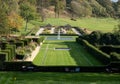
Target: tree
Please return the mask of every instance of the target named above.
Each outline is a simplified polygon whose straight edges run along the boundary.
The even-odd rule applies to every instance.
[[[8,15],[12,12],[15,11],[13,12],[19,13],[20,9],[19,11],[19,6],[18,1],[20,0],[3,0],[4,6],[5,4],[6,12]]]
[[[71,6],[73,13],[75,13],[80,17],[84,17],[93,15],[92,14],[92,9],[90,5],[87,1],[83,0],[82,1],[78,0],[74,0],[71,2]]]
[[[0,16],[0,34],[9,34],[8,23],[8,21],[6,11],[5,4],[3,4],[3,1],[0,1],[0,13],[1,11]]]
[[[89,36],[89,40],[91,44],[99,44],[100,43],[100,39],[102,35],[103,34],[99,31],[93,31]]]
[[[8,17],[8,21],[9,27],[11,30],[16,30],[14,31],[19,30],[20,27],[21,29],[22,25],[20,24],[23,24],[23,20],[21,16],[14,12],[11,12]]]
[[[41,17],[42,22],[44,22],[45,16],[45,14],[43,10],[44,6],[43,3],[44,5],[44,1],[42,0],[37,0],[37,10]]]
[[[55,17],[59,17],[61,12],[63,11],[65,7],[64,0],[56,0],[54,6],[55,4],[55,10],[54,8],[55,13]]]
[[[97,2],[105,8],[106,8],[107,14],[112,17],[113,17],[115,13],[112,2],[111,0],[97,0]]]
[[[114,43],[120,45],[120,22],[117,27],[114,29],[114,34],[113,32],[115,39],[114,41],[116,42]]]
[[[23,1],[24,2],[20,4],[20,8],[21,12],[20,10],[20,15],[24,18],[26,22],[25,31],[27,30],[27,24],[29,21],[34,19],[36,15],[36,10],[35,6],[31,5],[29,2]]]

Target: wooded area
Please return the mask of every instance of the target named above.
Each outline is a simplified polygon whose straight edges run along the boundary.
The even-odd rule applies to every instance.
[[[45,17],[46,17],[47,13],[45,13],[44,9],[48,9],[49,11],[49,7],[53,7],[53,12],[55,13],[55,17],[59,17],[62,13],[67,12],[70,16],[70,18],[79,17],[105,17],[120,18],[120,0],[117,1],[119,2],[113,2],[110,0],[0,0],[0,33],[3,34],[8,34],[11,32],[8,30],[18,30],[22,25],[24,20],[26,22],[25,31],[27,30],[27,24],[30,20],[37,19],[41,19],[41,21],[44,21]]]

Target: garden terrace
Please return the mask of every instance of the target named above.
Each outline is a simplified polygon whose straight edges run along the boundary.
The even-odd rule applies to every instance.
[[[34,64],[40,66],[99,66],[103,65],[102,62],[98,61],[99,60],[95,58],[89,53],[84,49],[84,47],[75,42],[75,40],[76,36],[61,36],[61,37],[58,41],[57,36],[47,36],[45,41],[42,45],[40,49],[40,51],[36,57],[33,61]]]
[[[31,56],[30,53],[38,46],[36,45],[40,45],[40,41],[41,42],[45,39],[43,37],[39,37],[29,36],[24,37],[26,38],[20,37],[14,37],[16,38],[10,37],[9,39],[7,38],[2,39],[0,42],[1,45],[0,46],[1,50],[0,51],[1,55],[0,53],[0,58],[2,62],[7,61],[11,61],[22,60],[27,56]]]

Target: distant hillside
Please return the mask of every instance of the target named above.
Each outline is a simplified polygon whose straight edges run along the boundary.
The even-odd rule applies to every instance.
[[[115,17],[120,17],[120,0],[117,1],[119,2],[113,2],[110,0],[38,0],[39,2],[38,1],[40,7],[42,6],[42,7],[44,10],[45,16],[51,16],[49,17],[54,16],[59,17],[63,16],[62,17],[66,16],[71,17],[77,16],[78,17],[112,17],[117,18]],[[43,5],[40,5],[42,3]],[[39,8],[38,10],[40,10]]]

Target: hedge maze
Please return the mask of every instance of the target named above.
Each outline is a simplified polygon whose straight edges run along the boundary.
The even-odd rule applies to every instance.
[[[29,52],[31,48],[31,52],[34,50],[37,45],[40,45],[40,41],[41,43],[44,39],[44,37],[34,38],[23,38],[19,37],[13,38],[11,37],[10,39],[6,38],[6,41],[0,41],[0,63],[7,62],[14,62],[18,60],[23,60],[24,57],[25,59],[26,53],[31,53]]]

